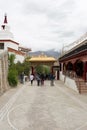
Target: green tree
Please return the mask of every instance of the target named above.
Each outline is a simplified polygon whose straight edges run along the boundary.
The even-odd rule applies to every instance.
[[[49,74],[50,72],[50,67],[45,65],[44,66],[44,72],[45,74]]]
[[[25,75],[29,75],[30,69],[30,64],[27,60],[26,62],[26,58],[23,63],[24,69],[24,71]]]
[[[16,55],[12,54],[10,55],[9,56],[9,68],[8,77],[8,81],[10,86],[17,86],[19,77],[22,72],[24,72],[25,75],[29,75],[30,67],[30,63],[25,59],[23,63],[22,63],[18,61],[15,65],[14,60],[15,62],[15,56]]]
[[[23,71],[24,73],[24,69],[23,62],[22,64],[19,60],[15,65],[17,72],[18,70],[18,75],[20,75]]]
[[[18,82],[18,74],[16,69],[13,69],[11,68],[8,73],[8,79],[9,85],[13,87],[17,86]]]
[[[28,76],[29,74],[30,68],[30,64],[27,60],[26,62],[26,58],[23,63],[22,63],[18,61],[16,64],[16,68],[18,72],[18,76],[19,75],[23,72],[24,72],[24,74]]]
[[[42,73],[47,74],[51,73],[50,72],[50,67],[45,65],[40,65],[36,67],[36,72],[40,74]]]
[[[9,68],[15,67],[13,66],[15,65],[14,62],[15,58],[16,58],[14,54],[12,54],[8,56],[9,64]]]
[[[9,59],[8,57],[9,61],[9,66],[8,77],[8,81],[10,86],[17,86],[18,82],[18,73],[15,67],[15,62],[14,64],[15,56],[16,55],[13,54],[9,55]]]
[[[43,70],[43,65],[39,65],[37,66],[36,67],[36,73],[40,73],[39,74],[43,73],[44,69]]]

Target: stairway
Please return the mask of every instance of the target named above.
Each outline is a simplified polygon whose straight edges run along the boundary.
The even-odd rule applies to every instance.
[[[76,78],[76,81],[75,79],[77,87],[80,94],[85,93],[87,93],[87,81],[86,83],[83,79],[79,78]]]

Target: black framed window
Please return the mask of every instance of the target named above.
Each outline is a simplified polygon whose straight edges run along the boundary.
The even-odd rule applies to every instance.
[[[4,49],[4,43],[0,43],[0,49]]]

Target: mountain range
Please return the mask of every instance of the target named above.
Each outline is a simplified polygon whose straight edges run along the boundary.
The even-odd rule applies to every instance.
[[[56,51],[53,49],[45,51],[40,51],[30,52],[29,55],[32,56],[37,56],[41,54],[42,53],[48,56],[51,56],[57,59],[58,59],[58,58],[60,54],[60,52]]]

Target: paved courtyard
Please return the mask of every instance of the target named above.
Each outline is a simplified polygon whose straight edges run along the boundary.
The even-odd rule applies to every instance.
[[[46,81],[44,86],[41,87],[40,85],[38,88],[35,81],[32,87],[30,84],[30,82],[25,83],[24,85],[20,85],[18,88],[10,90],[0,97],[0,130],[87,130],[87,94],[85,94],[81,95],[66,87],[61,81],[57,81],[55,82],[55,86],[51,87],[49,81]]]

